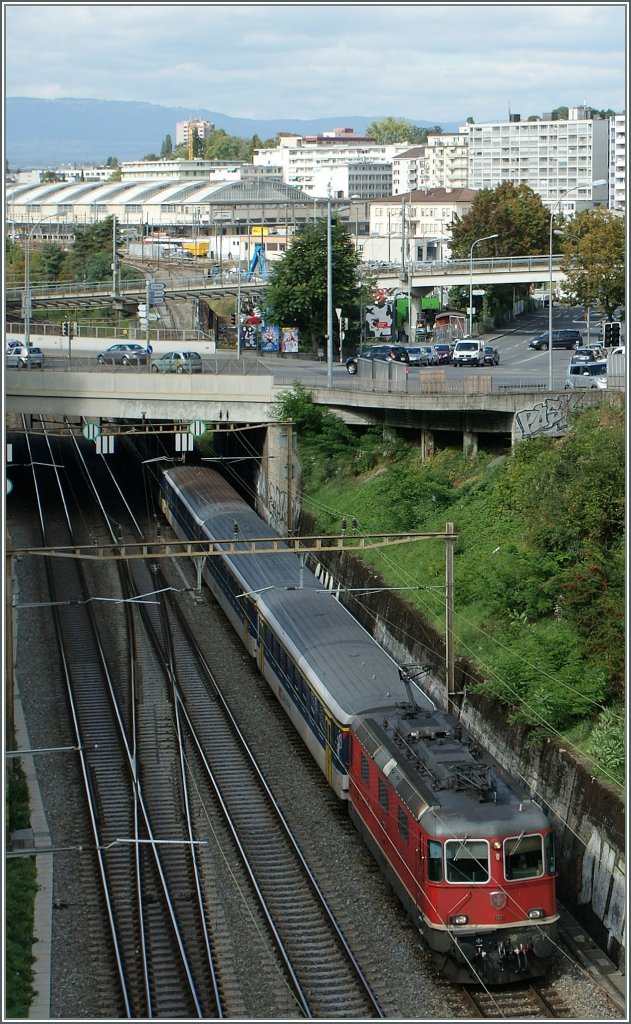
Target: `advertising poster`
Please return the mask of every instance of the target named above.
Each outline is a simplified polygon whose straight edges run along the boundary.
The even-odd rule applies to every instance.
[[[251,349],[256,350],[257,346],[258,324],[246,323],[240,326],[240,341],[242,349]]]
[[[365,312],[366,338],[390,339],[393,333],[394,311],[394,289],[378,289],[374,294],[372,302],[366,306]]]
[[[261,350],[265,352],[279,351],[279,341],[280,331],[278,326],[263,324],[261,328]]]
[[[283,327],[281,330],[281,351],[290,353],[291,352],[299,352],[299,330],[296,328]]]

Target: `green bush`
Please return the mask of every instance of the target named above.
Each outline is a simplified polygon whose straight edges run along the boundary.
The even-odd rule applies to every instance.
[[[605,709],[600,715],[597,720],[587,745],[587,751],[594,761],[601,774],[605,775],[610,781],[624,786],[626,754],[626,736],[624,706],[617,706]]]

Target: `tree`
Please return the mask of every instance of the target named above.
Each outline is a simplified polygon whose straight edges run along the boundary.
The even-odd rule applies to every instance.
[[[170,158],[173,154],[173,145],[171,135],[167,134],[162,144],[160,154],[160,158]]]
[[[281,262],[274,268],[266,294],[266,302],[272,321],[280,326],[287,324],[298,326],[303,336],[309,339],[310,350],[315,351],[327,334],[327,226],[325,218],[308,223],[295,235],[291,246]],[[352,241],[343,225],[333,221],[331,233],[333,280],[333,306],[349,310],[355,309],[358,303],[357,271],[359,260]]]
[[[479,245],[474,252],[476,257],[493,254],[508,256],[540,255],[547,252],[549,243],[549,213],[538,194],[525,184],[516,185],[511,182],[505,182],[494,189],[482,189],[476,193],[468,213],[461,218],[457,216],[452,226],[452,250],[457,257],[464,258],[469,256],[473,241],[497,233],[498,239]]]
[[[407,142],[417,144],[424,144],[427,139],[428,130],[421,128],[404,119],[399,119],[392,117],[387,117],[371,123],[366,129],[366,135],[375,139],[378,144],[385,145],[402,142]]]
[[[577,214],[563,234],[562,245],[563,256],[561,267],[566,277],[565,288],[576,302],[585,306],[595,305],[604,313],[607,319],[612,319],[616,308],[625,303],[625,220],[604,207],[596,207]]]

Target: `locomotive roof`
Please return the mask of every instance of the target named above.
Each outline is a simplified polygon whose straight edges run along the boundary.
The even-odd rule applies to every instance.
[[[548,825],[544,812],[529,796],[525,788],[520,786],[505,773],[489,753],[480,748],[468,737],[455,717],[437,709],[429,711],[409,706],[405,708],[394,708],[385,715],[364,715],[354,725],[355,734],[414,817],[423,821],[423,830],[437,837],[507,835],[540,830]]]
[[[246,594],[252,594],[265,618],[287,637],[288,645],[301,669],[341,723],[348,724],[356,714],[392,706],[396,700],[405,701],[406,692],[396,663],[308,569],[302,570],[300,556],[287,549],[270,554],[226,555]],[[275,534],[219,474],[204,467],[180,466],[165,472],[195,513],[209,536],[226,541],[269,537]],[[418,689],[415,699],[426,708],[433,708],[433,703]]]

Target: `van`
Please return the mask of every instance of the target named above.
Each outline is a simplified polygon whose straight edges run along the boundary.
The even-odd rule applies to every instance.
[[[572,363],[568,368],[565,384],[565,389],[587,388],[588,389],[606,389],[608,384],[607,371],[607,360],[600,360],[600,361],[589,363]]]
[[[480,366],[484,366],[484,342],[466,338],[456,342],[453,352],[452,359],[453,366],[463,366],[467,365]]]

